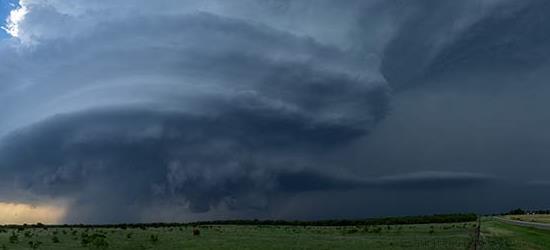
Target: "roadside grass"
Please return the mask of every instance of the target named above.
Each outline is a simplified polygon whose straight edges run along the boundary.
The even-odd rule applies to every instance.
[[[503,222],[490,218],[483,218],[481,225],[481,249],[488,249],[486,250],[495,249],[503,250],[510,249],[524,249],[528,250],[543,249],[550,249],[550,230],[544,230],[507,224]]]
[[[475,223],[460,223],[409,225],[344,226],[327,227],[315,226],[270,226],[258,225],[244,226],[222,225],[200,226],[200,236],[192,236],[193,227],[189,227],[133,228],[124,229],[120,228],[46,228],[4,229],[0,234],[0,250],[23,249],[129,249],[137,250],[146,249],[300,249],[469,249],[472,243]]]
[[[545,223],[549,223],[550,225],[550,214],[535,214],[529,215],[525,214],[527,215],[506,215],[505,218],[513,220],[517,220],[529,222]]]

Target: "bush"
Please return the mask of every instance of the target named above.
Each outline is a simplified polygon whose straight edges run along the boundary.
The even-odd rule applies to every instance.
[[[92,245],[96,248],[100,249],[104,249],[108,248],[108,243],[106,240],[106,236],[97,234],[92,235],[95,236],[92,240]]]
[[[43,242],[37,241],[30,241],[28,242],[31,249],[38,249],[39,247],[42,243]]]
[[[26,231],[25,230],[24,235],[26,238],[31,238],[32,236],[32,232],[30,231]]]
[[[52,239],[52,243],[59,243],[60,241],[58,237],[57,236],[53,236]]]
[[[9,238],[9,242],[12,244],[16,244],[20,241],[19,240],[18,234],[17,236],[13,231],[12,234]]]
[[[507,213],[509,215],[521,215],[525,214],[525,211],[519,208],[512,210]]]
[[[108,248],[108,243],[106,239],[106,236],[102,234],[96,233],[89,235],[85,233],[82,233],[81,245],[85,247],[90,245],[95,248],[100,249],[104,249]]]
[[[382,228],[378,227],[374,228],[372,231],[373,233],[377,233],[378,234],[382,232]]]
[[[150,237],[150,241],[154,244],[156,244],[159,240],[159,239],[158,235],[151,235]]]

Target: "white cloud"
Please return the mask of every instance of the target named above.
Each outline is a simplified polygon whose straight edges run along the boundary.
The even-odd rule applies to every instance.
[[[7,19],[6,20],[6,26],[2,26],[2,29],[6,31],[9,34],[14,37],[19,37],[20,33],[20,24],[25,18],[29,11],[27,7],[24,5],[19,6],[21,7],[17,7],[11,11]]]

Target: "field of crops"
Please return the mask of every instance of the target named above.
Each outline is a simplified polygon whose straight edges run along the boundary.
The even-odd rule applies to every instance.
[[[228,225],[218,226],[199,226],[200,236],[193,235],[191,226],[148,228],[47,228],[3,229],[0,235],[0,249],[126,249],[130,250],[149,249],[469,249],[472,243],[475,223],[454,223],[452,224],[395,225],[329,227],[299,226],[277,226],[247,225],[235,226]]]

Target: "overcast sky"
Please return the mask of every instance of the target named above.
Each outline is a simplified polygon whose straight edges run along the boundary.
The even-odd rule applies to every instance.
[[[349,218],[458,212],[499,212],[514,208],[550,208],[550,111],[549,61],[550,57],[550,2],[543,0],[441,0],[262,0],[154,0],[0,0],[0,17],[5,19],[0,37],[0,202],[33,204],[58,203],[66,205],[63,223],[106,223],[248,218],[295,219]]]

